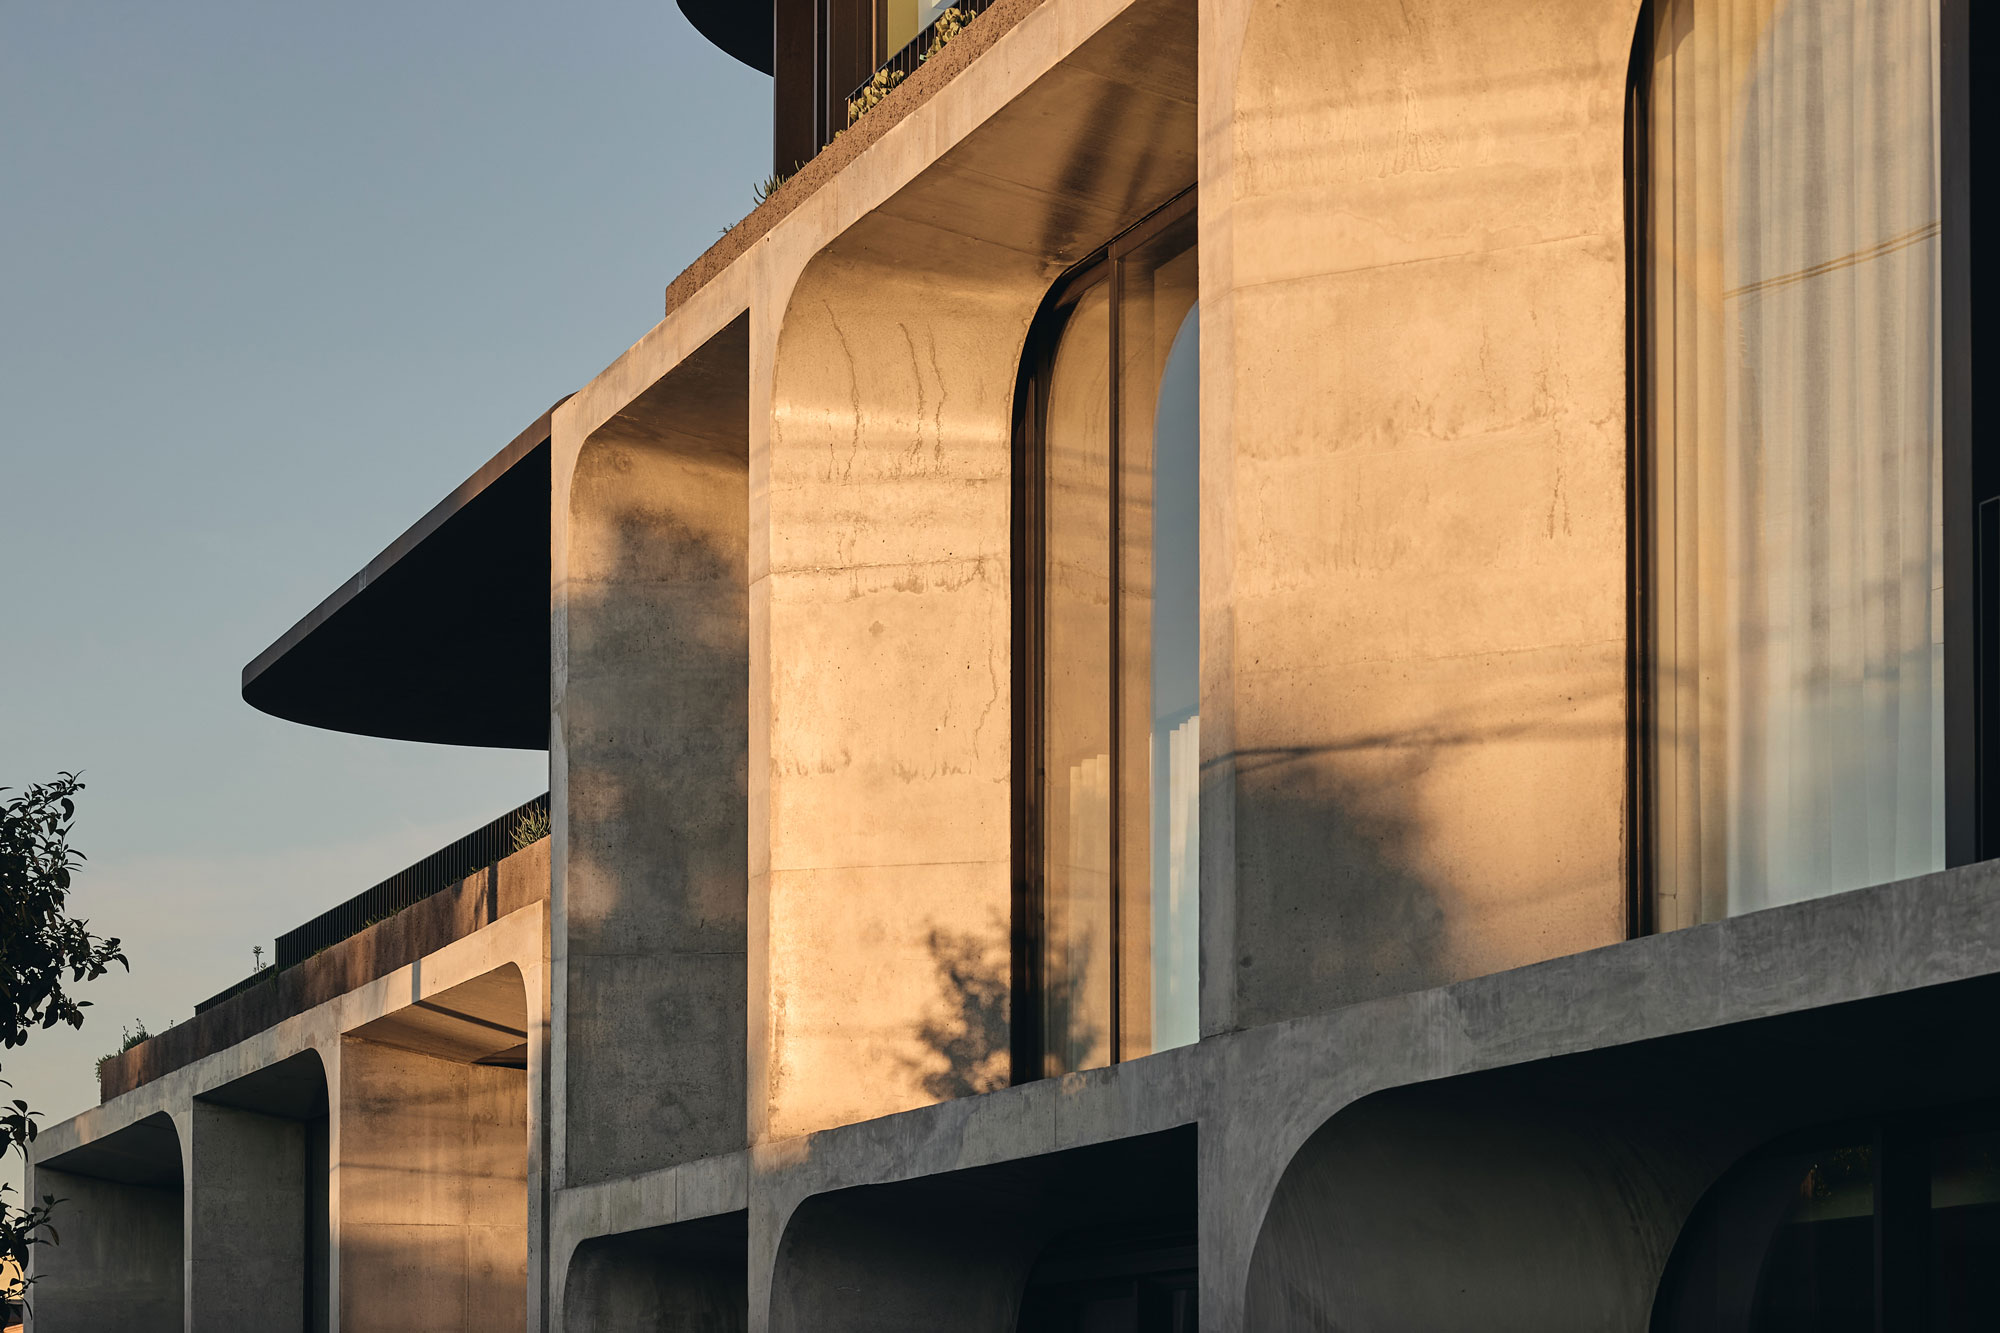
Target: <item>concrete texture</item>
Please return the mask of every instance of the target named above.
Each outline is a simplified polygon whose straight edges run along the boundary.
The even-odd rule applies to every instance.
[[[545,910],[538,902],[228,1047],[208,1053],[43,1133],[31,1152],[30,1183],[67,1195],[73,1180],[83,1180],[91,1206],[64,1212],[64,1244],[36,1256],[49,1328],[183,1327],[247,1327],[265,1328],[267,1310],[300,1302],[308,1329],[541,1327],[548,1200],[544,1160],[547,942]],[[173,1318],[157,1319],[150,1269],[131,1267],[132,1278],[98,1280],[91,1254],[122,1254],[162,1208],[171,1212]],[[389,1288],[400,1281],[425,1293],[413,1326],[347,1278]],[[409,1223],[433,1250],[424,1272],[396,1271],[394,1227]],[[252,1302],[228,1264],[292,1276],[255,1289]],[[434,1157],[403,1157],[427,1133],[442,1145]],[[299,1168],[284,1167],[283,1143],[300,1143]],[[196,1234],[223,1248],[219,1257],[194,1252]],[[437,1217],[441,1200],[477,1235]],[[452,1059],[388,1045],[388,1040],[446,1052]],[[79,1307],[90,1321],[130,1318],[138,1323],[67,1322]],[[470,1308],[469,1324],[447,1322],[451,1308]],[[486,1057],[510,1062],[497,1068],[462,1063]],[[383,1073],[408,1061],[406,1080]],[[459,1265],[437,1261],[456,1245]],[[486,1145],[469,1158],[460,1141]],[[342,1093],[343,1068],[358,1081]],[[383,1041],[344,1037],[365,1030]]]
[[[308,1146],[318,1146],[305,1122],[195,1099],[190,1114],[186,1281],[189,1314],[214,1333],[252,1333],[275,1328],[304,1328],[310,1290],[308,1173],[327,1171],[326,1161],[308,1162]]]
[[[739,1210],[690,1222],[600,1237],[580,1244],[570,1262],[563,1307],[567,1328],[656,1333],[739,1333],[747,1326],[747,1215]]]
[[[337,1156],[332,1170],[340,1241],[338,1275],[342,1333],[474,1333],[522,1324],[527,1308],[528,1223],[528,1114],[525,1071],[465,1064],[350,1037],[340,1045]]]
[[[559,623],[554,722],[559,766],[555,802],[563,861],[556,911],[564,1112],[560,1180],[573,1185],[740,1147],[743,1138],[747,713],[747,318],[738,318],[588,436],[569,466],[556,591]]]
[[[1006,1075],[1005,1038],[980,1024],[980,993],[1007,985],[1009,930],[1011,496],[1013,391],[1026,329],[1057,273],[1193,181],[1195,47],[1191,8],[1143,3],[1066,29],[1051,10],[1028,15],[1004,41],[1038,44],[1047,69],[943,152],[918,135],[882,139],[880,171],[915,170],[913,178],[815,253],[789,289],[774,355],[769,432],[752,432],[753,483],[765,498],[751,527],[752,701],[761,743],[752,773],[752,939],[763,950],[755,993],[767,997],[750,1064],[752,1138],[787,1136],[999,1085]],[[1019,66],[970,67],[952,92],[998,99],[988,80],[1019,77]]]
[[[1014,1333],[1029,1272],[1047,1252],[1076,1245],[1075,1235],[1182,1233],[1191,1241],[1196,1229],[1196,1135],[1190,1127],[890,1184],[863,1186],[815,1196],[794,1212],[776,1257],[768,1328],[793,1333],[809,1330],[908,1333],[944,1328]]]
[[[335,989],[116,1086],[103,1107],[44,1132],[36,1170],[105,1182],[79,1251],[138,1226],[175,1182],[118,1175],[164,1132],[267,1151],[272,1127],[215,1114],[223,1091],[311,1051],[331,1077],[329,1230],[330,1326],[795,1329],[1012,1327],[1030,1281],[1090,1243],[1195,1212],[1203,1329],[1643,1329],[1664,1262],[1694,1201],[1746,1150],[1817,1121],[1994,1096],[2000,1074],[1976,1059],[2000,1013],[2000,870],[1982,865],[1636,941],[1626,934],[1623,97],[1635,4],[1221,0],[1008,0],[673,288],[669,316],[551,415],[551,896],[329,979]],[[1012,410],[1023,335],[1054,278],[1192,181],[1199,184],[1202,308],[1202,1042],[1107,1068],[1004,1088],[980,1013],[1009,983]],[[189,1208],[232,1179],[195,1153]]]
[[[1207,1031],[1248,1026],[1609,943],[1623,937],[1625,711],[1623,99],[1636,5],[1589,0],[1500,9],[1453,0],[1330,6],[1208,2],[1204,6],[1202,213],[1204,564],[1204,891]]]
[[[34,1280],[27,1323],[37,1333],[143,1333],[182,1327],[186,1305],[183,1267],[184,1231],[182,1142],[172,1117],[156,1112],[51,1165],[44,1149],[31,1160],[26,1194],[35,1200],[51,1194],[59,1200],[59,1244],[38,1245],[30,1254]]]

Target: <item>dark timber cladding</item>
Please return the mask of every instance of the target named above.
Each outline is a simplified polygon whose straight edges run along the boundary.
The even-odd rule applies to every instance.
[[[243,670],[242,692],[247,703],[273,716],[333,730],[388,738],[496,748],[545,749],[548,743],[551,409]]]

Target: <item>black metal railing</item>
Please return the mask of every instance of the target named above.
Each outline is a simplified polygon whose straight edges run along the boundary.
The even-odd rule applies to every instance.
[[[956,0],[948,9],[853,89],[847,96],[847,125],[859,118],[855,106],[878,79],[885,79],[891,87],[913,74],[923,64],[935,41],[940,27],[955,10],[959,22],[968,22],[991,6],[996,0]]]
[[[544,793],[275,940],[277,969],[288,968],[471,875],[482,872],[547,833],[550,797]],[[242,985],[255,984],[255,976]]]
[[[197,1003],[194,1007],[194,1013],[198,1015],[258,985],[275,978],[278,968],[266,966],[204,1001]]]

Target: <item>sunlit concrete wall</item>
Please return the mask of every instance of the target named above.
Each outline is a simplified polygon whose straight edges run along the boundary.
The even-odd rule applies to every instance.
[[[1268,0],[1203,0],[1204,866],[1206,1030],[1252,1025],[1623,939],[1625,532],[1623,106],[1636,3],[1592,0],[1497,6],[1461,0],[1305,5]]]
[[[1027,323],[1057,274],[1199,177],[1204,315],[1204,1030],[1214,1033],[1531,962],[1625,937],[1623,95],[1635,5],[1581,0],[1498,11],[1457,0],[1303,8],[1262,0],[1052,0],[995,7],[1004,34],[906,115],[894,101],[783,216],[636,346],[556,414],[565,571],[559,575],[558,785],[569,782],[564,998],[569,1115],[598,1105],[588,1143],[567,1131],[568,1182],[668,1164],[733,1141],[711,1103],[640,1053],[649,1039],[673,1050],[721,974],[694,962],[650,976],[640,958],[684,957],[697,946],[646,937],[629,962],[601,942],[630,909],[687,942],[705,938],[726,871],[681,877],[677,839],[738,832],[702,793],[666,814],[683,758],[636,739],[702,705],[692,737],[736,708],[704,676],[715,646],[673,638],[685,612],[651,600],[658,580],[593,573],[593,526],[676,552],[738,540],[721,515],[736,496],[669,479],[645,519],[631,460],[610,491],[594,478],[638,418],[706,417],[682,377],[720,315],[746,308],[744,654],[746,672],[744,1137],[763,1142],[989,1088],[1005,1080],[1010,892],[1012,400]],[[665,1096],[677,1146],[646,1147],[619,1117],[642,1085]],[[641,665],[614,689],[612,659]]]
[[[1191,6],[1146,0],[1133,4],[1066,4],[1031,12],[1002,42],[1010,58],[973,63],[937,96],[937,124],[905,121],[846,169],[854,187],[824,191],[788,223],[766,258],[776,329],[767,430],[753,430],[753,474],[764,498],[752,524],[753,706],[764,726],[752,778],[753,937],[761,946],[761,1029],[752,1040],[751,1121],[756,1137],[781,1137],[1002,1086],[1008,1077],[1007,1016],[992,1000],[1009,989],[1012,783],[1011,504],[1014,393],[1023,345],[1034,312],[1061,271],[1194,181],[1194,36]],[[853,198],[875,188],[889,197],[855,218]],[[940,125],[972,129],[941,143]]]
[[[342,1333],[430,1333],[514,1327],[524,1319],[527,1306],[528,1219],[526,1075],[523,1071],[461,1063],[352,1037],[343,1040],[338,1055],[339,1117],[333,1171],[339,1242],[338,1274]]]

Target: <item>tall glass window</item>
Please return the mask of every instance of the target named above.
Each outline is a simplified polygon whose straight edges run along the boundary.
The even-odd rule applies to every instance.
[[[1921,873],[1944,865],[1938,26],[1935,0],[1653,0],[1635,75],[1635,218],[1639,226],[1638,361],[1640,626],[1648,646],[1638,701],[1651,744],[1642,777],[1651,815],[1649,856],[1657,924],[1665,929]]]
[[[1199,346],[1192,197],[1148,220],[1061,284],[1040,319],[1024,365],[1020,570],[1022,639],[1020,841],[1023,1012],[1032,1034],[1025,1077],[1094,1067],[1198,1038],[1199,492]]]

